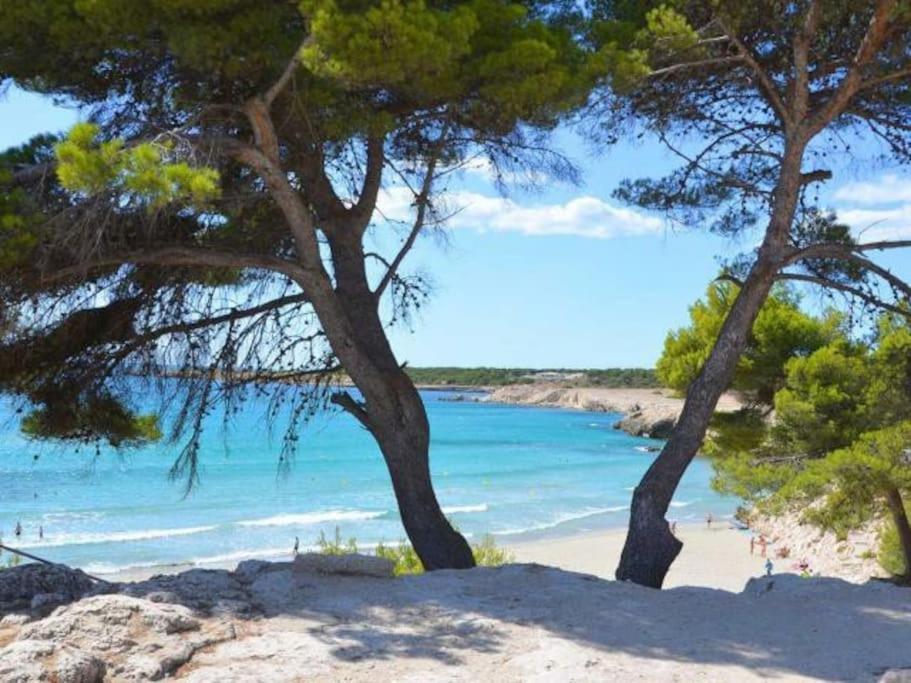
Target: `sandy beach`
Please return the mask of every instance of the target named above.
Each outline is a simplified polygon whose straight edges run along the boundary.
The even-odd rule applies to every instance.
[[[721,589],[736,592],[741,591],[749,579],[764,574],[765,558],[761,558],[758,546],[754,555],[750,554],[750,532],[730,528],[726,523],[718,522],[710,530],[703,524],[677,525],[677,535],[685,545],[667,578],[665,587],[696,586]],[[626,536],[625,528],[566,537],[506,545],[518,562],[543,564],[570,571],[589,574],[612,580]],[[781,564],[780,571],[789,571],[791,563],[777,562],[773,558],[773,563]]]
[[[759,549],[751,556],[749,550],[750,533],[730,528],[726,522],[718,522],[710,530],[703,524],[677,525],[677,535],[685,544],[667,579],[666,587],[696,586],[740,592],[749,579],[763,574],[765,558],[760,557]],[[498,539],[498,544],[507,549],[518,563],[533,563],[596,576],[611,580],[625,539],[626,529],[611,529],[604,531],[530,541],[508,542]],[[208,564],[172,564],[132,569],[101,575],[105,580],[121,582],[144,580],[156,574],[175,574],[196,568],[233,570],[238,562],[221,562]],[[792,562],[776,562],[776,570],[790,571]]]

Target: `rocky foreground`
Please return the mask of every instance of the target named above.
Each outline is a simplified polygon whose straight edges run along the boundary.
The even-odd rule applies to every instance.
[[[304,559],[296,563],[244,562],[235,571],[195,570],[142,582],[90,589],[89,594],[44,616],[25,608],[0,621],[0,680],[7,682],[48,681],[79,683],[158,680],[213,681],[499,681],[744,681],[774,678],[780,681],[828,680],[909,681],[900,670],[911,666],[911,590],[877,582],[857,586],[835,579],[803,579],[790,575],[752,580],[741,594],[702,588],[678,588],[661,592],[536,565],[513,565],[395,579],[361,574],[387,574],[389,569],[349,558],[327,566]],[[0,572],[0,589],[8,600],[27,572],[38,574],[42,569],[24,567]]]
[[[494,389],[489,395],[488,400],[501,403],[567,408],[600,412],[620,413],[624,416],[615,426],[635,436],[642,436],[660,439],[668,438],[683,408],[684,400],[666,389],[628,389],[562,386],[549,383],[510,385]],[[725,394],[719,402],[717,411],[736,411],[742,404],[733,394]]]

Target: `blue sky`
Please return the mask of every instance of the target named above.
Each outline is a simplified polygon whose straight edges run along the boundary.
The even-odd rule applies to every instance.
[[[548,182],[536,193],[513,192],[502,198],[487,179],[483,167],[463,174],[453,184],[453,201],[464,210],[453,219],[445,246],[435,239],[423,239],[410,257],[409,267],[429,273],[435,292],[410,329],[395,329],[391,335],[399,358],[413,365],[560,367],[653,366],[668,330],[686,323],[688,307],[718,272],[718,259],[750,247],[692,230],[671,231],[657,218],[620,205],[610,194],[623,178],[658,174],[671,166],[671,160],[658,144],[647,140],[636,146],[619,145],[606,156],[594,157],[580,139],[569,132],[561,132],[557,143],[582,168],[582,186]],[[874,226],[865,237],[911,237],[911,182],[895,168],[854,163],[838,171],[826,191],[828,204],[857,229]],[[0,99],[0,149],[19,143],[40,132],[66,130],[78,117],[78,113],[13,89]],[[911,253],[893,254],[884,262],[911,277]]]

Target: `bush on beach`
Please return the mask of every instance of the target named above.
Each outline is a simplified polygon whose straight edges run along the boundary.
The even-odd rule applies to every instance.
[[[394,572],[396,576],[414,575],[423,573],[424,569],[415,549],[405,540],[393,545],[379,543],[374,550],[375,555],[394,562]],[[497,567],[513,561],[513,555],[506,550],[497,546],[492,536],[486,534],[472,549],[477,566]],[[329,539],[322,531],[316,543],[319,553],[326,555],[341,555],[358,553],[359,549],[356,538],[342,539],[339,527],[335,527],[335,534]]]

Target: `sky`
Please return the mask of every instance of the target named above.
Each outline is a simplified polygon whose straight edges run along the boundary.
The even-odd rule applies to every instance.
[[[445,240],[423,238],[409,257],[408,269],[428,274],[433,286],[433,295],[408,327],[395,328],[390,334],[398,359],[413,366],[466,366],[561,368],[653,367],[669,330],[686,324],[688,309],[719,271],[719,260],[753,247],[749,242],[737,242],[704,233],[698,227],[670,229],[661,218],[623,205],[611,196],[622,179],[658,175],[672,167],[673,161],[658,143],[647,139],[597,153],[573,131],[563,130],[556,136],[555,145],[581,168],[581,184],[545,181],[533,192],[512,189],[504,196],[493,186],[483,165],[465,172],[450,183],[451,201],[462,210],[448,223]],[[865,239],[911,238],[911,173],[882,165],[853,163],[837,170],[822,199]],[[37,133],[64,131],[80,118],[79,112],[54,105],[45,99],[13,89],[0,97],[0,149],[23,142]],[[911,251],[889,255],[883,262],[911,277]],[[403,206],[402,198],[391,189],[383,199],[385,209],[393,214]]]

